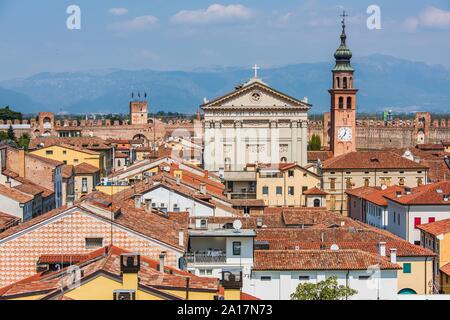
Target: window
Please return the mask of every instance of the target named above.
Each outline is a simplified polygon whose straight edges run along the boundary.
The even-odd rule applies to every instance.
[[[429,217],[428,219],[428,223],[432,223],[435,222],[435,217]]]
[[[318,208],[319,206],[320,208],[320,200],[319,199],[315,199],[314,202],[314,207]]]
[[[250,214],[251,211],[249,207],[244,207],[243,212],[245,214]]]
[[[411,273],[411,263],[404,263],[403,266],[403,273],[409,273],[407,274]]]
[[[260,280],[263,281],[271,281],[271,276],[261,276]]]
[[[418,228],[416,227],[421,224],[421,218],[419,217],[415,217],[414,220],[414,228]]]
[[[53,151],[51,150],[47,150],[46,153],[46,155],[53,155]]]
[[[200,269],[199,272],[200,275],[203,276],[211,276],[212,274],[212,269]]]
[[[343,109],[344,107],[344,98],[343,97],[339,97],[339,109]]]
[[[398,225],[400,225],[400,212],[397,217]]]
[[[66,155],[67,153],[67,151],[65,150],[63,150],[63,155]]]
[[[293,178],[294,176],[294,170],[289,170],[288,172],[288,176],[289,178]]]
[[[82,177],[82,193],[88,193],[88,179],[84,177],[83,179]]]
[[[79,159],[74,159],[74,163],[76,164],[79,163]]]
[[[281,186],[277,186],[276,189],[276,195],[278,196],[282,195],[282,187]]]
[[[350,178],[346,178],[346,189],[352,189],[352,179]]]
[[[348,87],[347,77],[344,77],[343,80],[343,88],[345,89],[349,88]]]
[[[351,109],[352,107],[352,99],[353,98],[349,97],[347,99],[347,109]]]
[[[233,242],[233,255],[237,256],[240,255],[241,255],[241,242]]]
[[[340,83],[340,79],[341,78],[337,77],[336,76],[337,88],[340,88],[341,87]]]
[[[262,189],[262,192],[264,196],[268,196],[269,192],[269,188],[268,186],[264,186]]]
[[[86,249],[95,249],[102,248],[103,246],[103,238],[85,238],[85,245]]]
[[[362,275],[364,276],[359,276],[358,279],[361,280],[369,280],[370,279],[370,275]]]
[[[364,178],[364,185],[365,187],[369,187],[370,183],[370,178]]]
[[[294,187],[290,186],[289,188],[288,186],[288,195],[293,196],[294,194]]]
[[[423,184],[423,180],[420,176],[420,178],[417,178],[417,186],[422,186]]]
[[[400,179],[399,177],[399,184],[400,186],[404,186],[405,184],[405,178],[401,177]]]
[[[302,281],[306,281],[310,280],[310,277],[308,276],[299,276],[299,280]]]
[[[334,191],[335,189],[336,191],[336,180],[335,178],[331,178],[330,181],[330,189]]]

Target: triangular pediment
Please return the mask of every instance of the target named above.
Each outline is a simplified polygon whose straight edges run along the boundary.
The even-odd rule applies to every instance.
[[[229,108],[297,108],[307,110],[312,106],[306,102],[294,98],[268,86],[261,81],[256,79],[244,85],[237,87],[236,90],[221,97],[215,99],[202,105],[202,109]]]

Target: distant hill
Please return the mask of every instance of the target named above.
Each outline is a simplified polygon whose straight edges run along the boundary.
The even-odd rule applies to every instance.
[[[88,112],[123,113],[127,112],[131,90],[149,93],[151,110],[156,111],[160,110],[193,114],[206,96],[209,100],[230,91],[238,84],[247,81],[251,75],[251,70],[242,68],[216,68],[191,71],[192,72],[140,70],[136,71],[124,70],[104,70],[100,72],[41,73],[25,79],[0,82],[0,105],[9,105],[14,109],[28,114],[42,110],[59,112],[82,113]],[[374,112],[390,108],[397,112],[409,112],[425,110],[439,113],[450,109],[450,69],[440,66],[432,66],[419,62],[414,62],[383,55],[373,55],[352,60],[356,71],[356,85],[360,91],[358,107],[361,112]],[[329,96],[327,91],[331,85],[331,71],[333,64],[331,60],[329,63],[308,63],[261,70],[262,79],[271,86],[283,92],[301,99],[307,96],[314,106],[312,112],[322,112],[329,109]]]

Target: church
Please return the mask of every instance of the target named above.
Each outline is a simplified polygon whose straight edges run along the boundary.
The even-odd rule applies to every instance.
[[[257,76],[259,67],[255,65],[255,72],[254,77],[244,84],[237,86],[234,91],[211,101],[206,101],[201,107],[204,112],[204,157],[205,169],[213,172],[228,171],[243,171],[247,164],[262,163],[297,163],[302,166],[307,165],[308,123],[308,111],[311,107],[306,98],[302,100],[297,99],[270,87]]]
[[[283,93],[269,86],[258,77],[259,66],[254,65],[255,76],[244,84],[237,86],[234,91],[211,101],[206,101],[201,107],[204,112],[204,161],[205,169],[214,172],[243,171],[247,164],[262,163],[266,164],[295,163],[304,167],[307,163],[308,133],[308,112],[312,106],[306,98],[300,100]],[[342,32],[340,38],[340,45],[335,54],[336,65],[332,72],[332,89],[328,90],[331,97],[330,110],[330,149],[335,157],[341,155],[356,151],[356,97],[358,90],[354,88],[354,70],[351,65],[352,54],[346,43],[347,38],[344,13],[342,23]]]

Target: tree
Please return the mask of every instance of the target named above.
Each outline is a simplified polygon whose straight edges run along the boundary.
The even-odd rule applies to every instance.
[[[13,127],[12,126],[11,124],[8,129],[7,134],[8,139],[12,141],[16,141],[16,139]]]
[[[22,120],[23,115],[19,112],[12,111],[9,106],[7,106],[3,108],[0,108],[0,120],[4,120],[5,121],[10,120],[14,120],[19,119],[17,120]]]
[[[332,276],[323,281],[321,281],[315,284],[313,283],[307,283],[299,284],[295,292],[291,296],[291,300],[341,300],[348,297],[352,296],[357,293],[357,291],[346,286],[342,285],[338,285],[337,278],[336,276]]]
[[[28,150],[29,144],[31,139],[29,135],[26,133],[25,133],[21,135],[18,141],[18,146],[25,149],[26,150]]]
[[[308,150],[313,151],[320,151],[322,145],[320,136],[316,134],[312,134],[314,135],[312,136],[308,146]]]

